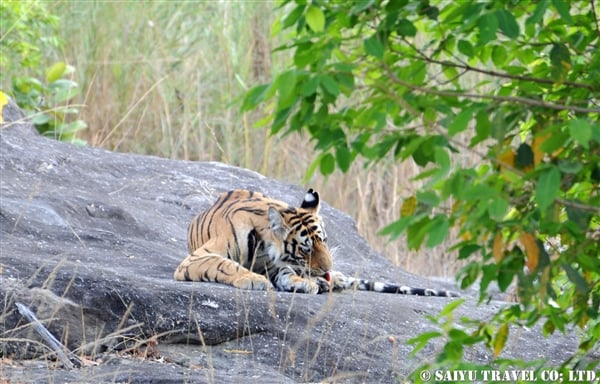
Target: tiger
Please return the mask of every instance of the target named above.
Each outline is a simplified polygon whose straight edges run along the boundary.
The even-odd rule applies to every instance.
[[[188,226],[187,241],[189,254],[174,271],[174,279],[180,281],[217,282],[248,290],[270,290],[314,294],[352,289],[388,293],[415,295],[457,297],[456,293],[450,291],[409,287],[391,283],[385,283],[347,276],[333,269],[332,253],[328,247],[324,223],[320,215],[320,198],[318,193],[312,189],[307,190],[299,207],[292,207],[283,202],[269,198],[259,192],[241,189],[224,192],[211,207],[196,216]]]

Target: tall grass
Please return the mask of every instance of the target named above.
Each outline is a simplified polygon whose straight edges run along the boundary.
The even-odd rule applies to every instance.
[[[274,72],[285,67],[288,59],[284,54],[270,55],[281,36],[270,37],[270,26],[278,14],[273,1],[220,1],[193,2],[139,1],[108,2],[63,1],[55,4],[55,12],[61,16],[65,59],[77,67],[77,79],[82,87],[82,117],[90,126],[82,136],[92,145],[118,151],[151,154],[173,159],[216,160],[256,170],[271,177],[299,184],[315,155],[311,142],[295,133],[284,137],[269,137],[266,129],[251,128],[262,116],[261,112],[241,114],[236,100],[250,86],[269,80]],[[355,217],[360,231],[372,245],[396,264],[416,273],[427,275],[450,275],[457,269],[445,251],[448,243],[432,250],[409,252],[402,240],[391,242],[376,235],[378,230],[398,217],[402,198],[411,194],[415,188],[410,179],[417,174],[417,168],[409,162],[402,164],[388,161],[366,169],[358,162],[345,174],[338,173],[325,179],[317,175],[308,184],[318,189],[327,202]]]

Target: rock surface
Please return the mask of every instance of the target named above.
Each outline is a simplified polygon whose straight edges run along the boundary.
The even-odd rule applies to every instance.
[[[421,332],[434,329],[425,315],[434,315],[450,301],[445,298],[417,297],[358,292],[344,292],[313,296],[278,292],[248,292],[216,284],[175,282],[171,273],[186,254],[186,225],[197,212],[208,207],[222,191],[244,187],[293,204],[302,201],[303,189],[272,180],[250,171],[221,164],[164,160],[153,157],[114,153],[95,148],[75,146],[38,136],[12,103],[3,107],[4,124],[0,132],[0,238],[0,315],[1,359],[0,378],[24,382],[154,382],[277,383],[323,381],[338,382],[401,382],[411,370],[434,353],[434,345],[413,359],[406,341]],[[332,244],[340,246],[333,259],[337,270],[369,278],[402,282],[407,285],[452,288],[446,284],[417,277],[392,266],[385,258],[373,251],[358,234],[351,218],[325,204],[322,212]],[[575,350],[575,341],[558,337],[544,339],[537,330],[526,330],[512,333],[505,354],[530,360],[544,357],[557,364],[567,350]],[[28,305],[47,328],[73,352],[88,359],[84,367],[66,371],[53,361],[53,355],[16,309],[16,301]],[[501,302],[479,308],[467,292],[467,301],[458,312],[474,317],[487,318]],[[489,358],[482,349],[470,349],[467,358],[482,362]]]

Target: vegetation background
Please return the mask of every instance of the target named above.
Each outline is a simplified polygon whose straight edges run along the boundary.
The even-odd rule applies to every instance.
[[[41,3],[47,12],[61,18],[46,24],[46,35],[35,37],[43,50],[36,68],[48,68],[59,60],[75,68],[67,77],[79,84],[80,92],[70,101],[79,107],[79,115],[71,118],[87,122],[87,129],[79,130],[75,136],[91,145],[123,152],[133,152],[175,159],[223,162],[255,170],[270,177],[318,189],[325,201],[355,218],[360,233],[395,264],[417,274],[428,276],[453,276],[463,263],[447,252],[450,240],[432,249],[409,250],[402,238],[394,242],[377,235],[378,231],[398,217],[402,199],[414,194],[420,183],[409,180],[419,172],[417,166],[410,160],[400,163],[391,158],[367,167],[360,163],[353,164],[347,173],[336,172],[326,178],[317,173],[303,182],[308,168],[315,158],[314,142],[297,133],[270,137],[268,127],[253,128],[265,115],[260,112],[240,113],[240,99],[249,88],[270,80],[273,74],[286,68],[291,62],[291,53],[271,53],[286,36],[283,32],[271,37],[271,25],[286,9],[276,9],[276,1],[227,1],[173,2],[149,1],[58,1]],[[0,89],[9,90],[11,76],[22,72],[27,66],[8,65],[2,72]],[[40,6],[39,2],[24,1],[34,9]],[[43,9],[32,16],[42,22]]]
[[[452,301],[433,321],[442,331],[420,334],[408,342],[418,351],[436,337],[448,340],[436,360],[419,368],[481,369],[535,366],[538,372],[545,364],[501,358],[511,329],[541,324],[544,335],[578,329],[579,351],[566,358],[561,370],[596,369],[600,322],[600,263],[598,258],[600,154],[598,43],[600,21],[596,1],[572,0],[447,2],[370,0],[351,2],[283,0],[284,8],[267,1],[134,2],[2,1],[1,43],[2,90],[12,89],[20,105],[34,111],[34,122],[47,135],[119,151],[151,154],[173,159],[217,160],[259,171],[268,176],[318,189],[327,202],[355,217],[361,233],[396,264],[421,275],[458,275],[463,288],[478,284],[481,304],[489,298],[487,287],[492,280],[505,292],[516,282],[516,302],[504,306],[489,321],[461,318],[456,326],[452,313],[464,300]],[[496,360],[489,364],[464,363],[464,347],[484,342]],[[393,242],[376,235],[383,228],[387,235],[409,234]],[[434,248],[410,252],[424,243]],[[268,132],[282,130],[287,133],[271,137]],[[365,166],[358,155],[374,161]],[[269,32],[276,19],[277,34]],[[299,135],[307,132],[314,140]]]

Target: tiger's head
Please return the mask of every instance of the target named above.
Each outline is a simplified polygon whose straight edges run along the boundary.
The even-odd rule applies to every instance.
[[[312,276],[323,277],[332,269],[332,258],[327,243],[327,237],[322,218],[318,215],[320,207],[320,202],[318,193],[309,188],[299,208],[288,208],[282,212],[285,219],[286,223],[290,230],[285,241],[285,253],[282,260],[299,275],[306,277]]]

